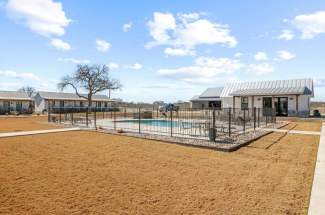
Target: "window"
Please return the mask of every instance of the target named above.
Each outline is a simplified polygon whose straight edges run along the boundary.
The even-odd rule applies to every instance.
[[[60,101],[60,107],[64,107],[64,101]]]
[[[106,101],[105,103],[105,108],[109,107],[108,106],[108,103]]]
[[[80,107],[83,107],[84,105],[82,101],[80,101]]]
[[[101,107],[101,102],[96,102],[96,107]]]
[[[248,97],[241,97],[241,109],[248,109]]]

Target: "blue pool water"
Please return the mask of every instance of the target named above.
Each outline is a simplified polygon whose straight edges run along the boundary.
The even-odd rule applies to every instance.
[[[145,120],[141,120],[141,125],[157,126],[160,127],[170,127],[172,124],[172,127],[180,127],[182,126],[181,122],[172,121],[172,123],[170,120],[166,120],[144,119]],[[118,123],[132,123],[137,124],[140,122],[136,119],[134,120],[127,120],[115,121]]]

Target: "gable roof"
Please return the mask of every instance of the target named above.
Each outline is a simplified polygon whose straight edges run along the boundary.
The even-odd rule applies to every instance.
[[[32,101],[33,99],[29,97],[28,96],[25,92],[13,91],[0,91],[0,100],[15,100],[20,101],[18,100],[23,101]]]
[[[290,95],[294,94],[303,95],[309,95],[314,96],[314,92],[313,81],[312,79],[294,79],[290,80],[284,80],[264,81],[250,82],[234,83],[226,84],[222,93],[221,97],[239,96],[260,95]]]
[[[82,98],[73,93],[55,92],[50,92],[40,91],[39,90],[38,95],[44,99],[53,100],[67,100],[80,101],[84,101],[87,99],[83,98]],[[95,101],[113,101],[109,99],[108,96],[104,95],[93,95],[92,100]],[[80,95],[87,96],[86,94],[82,94]]]
[[[220,100],[220,96],[223,90],[223,87],[217,87],[213,88],[209,88],[204,91],[201,95],[194,96],[191,100],[192,101],[216,101]]]
[[[217,87],[213,88],[209,88],[202,93],[199,97],[202,98],[219,97],[220,97],[221,94],[223,90],[223,87]]]

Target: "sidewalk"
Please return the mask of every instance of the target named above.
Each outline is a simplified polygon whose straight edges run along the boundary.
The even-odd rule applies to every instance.
[[[78,131],[81,129],[78,127],[74,127],[76,128],[72,128],[54,129],[42,130],[26,131],[16,132],[0,133],[0,138],[11,137],[19,136],[23,136],[39,134],[55,133],[59,132],[74,131]]]
[[[325,123],[323,123],[322,128],[321,134],[318,151],[316,164],[313,183],[308,213],[308,215],[320,215],[325,214]]]

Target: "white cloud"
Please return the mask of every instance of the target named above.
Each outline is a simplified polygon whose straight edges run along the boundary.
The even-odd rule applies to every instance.
[[[110,49],[111,45],[110,43],[106,41],[101,39],[97,39],[96,42],[96,49],[101,52],[106,52]]]
[[[320,11],[310,14],[304,14],[296,16],[292,22],[295,27],[302,32],[302,34],[301,38],[304,39],[311,39],[318,35],[318,34],[325,33],[325,11]]]
[[[9,0],[6,5],[6,9],[10,17],[15,20],[22,23],[27,26],[30,30],[39,34],[43,36],[53,36],[51,35],[62,36],[65,32],[65,28],[70,24],[71,20],[67,18],[63,10],[62,3],[56,2],[52,0]]]
[[[268,57],[266,53],[264,52],[257,52],[254,57],[255,60],[259,61],[263,61],[268,60]]]
[[[128,32],[132,27],[132,22],[128,22],[130,23],[125,23],[122,28],[123,30],[123,32]]]
[[[325,87],[325,78],[319,78],[314,80],[315,84],[315,87]]]
[[[218,44],[227,45],[228,47],[232,47],[236,46],[238,42],[237,42],[236,38],[230,35],[230,30],[228,25],[223,25],[210,21],[206,19],[202,19],[199,15],[195,13],[189,14],[180,14],[176,17],[181,21],[177,21],[173,14],[169,13],[165,13],[155,12],[152,20],[148,22],[149,31],[154,41],[147,43],[146,47],[149,48],[159,45],[169,45],[175,48],[184,48],[189,50],[193,49],[198,45],[213,45]]]
[[[182,67],[171,69],[161,69],[157,71],[158,75],[171,78],[180,80],[191,83],[212,83],[224,78],[225,74],[227,76],[232,75],[236,71],[244,66],[237,60],[226,58],[218,58],[200,57],[195,59],[195,66],[190,66]]]
[[[152,15],[154,15],[153,20],[148,22],[147,24],[149,28],[150,34],[153,38],[157,44],[162,44],[167,43],[170,38],[169,34],[168,36],[168,31],[170,30],[174,30],[176,27],[176,21],[174,17],[171,13],[164,13],[156,12]]]
[[[32,73],[20,73],[13,71],[9,70],[1,71],[0,69],[0,76],[5,77],[12,78],[23,79],[27,79],[35,81],[39,81],[41,80],[36,74]]]
[[[261,63],[259,64],[251,64],[247,66],[248,71],[255,73],[257,75],[263,75],[267,74],[272,73],[274,72],[274,68],[271,64],[267,63]]]
[[[106,65],[110,68],[108,69],[112,69],[110,70],[118,69],[119,68],[119,64],[118,64],[114,62],[111,62]]]
[[[80,64],[89,64],[90,62],[90,61],[86,59],[82,59],[68,58],[58,58],[58,61],[67,63]]]
[[[169,47],[164,50],[164,53],[169,56],[190,56],[195,55],[195,51],[186,49],[178,48],[171,48]]]
[[[50,44],[58,50],[61,50],[66,51],[71,50],[71,47],[69,43],[63,41],[63,40],[56,38],[53,39],[52,38]]]
[[[235,53],[234,57],[236,58],[240,58],[243,54],[240,52],[236,52],[238,53]]]
[[[283,40],[284,40],[288,41],[293,39],[294,37],[294,35],[292,31],[290,30],[282,30],[281,34],[279,35],[278,39]]]
[[[139,70],[143,68],[143,66],[141,64],[137,63],[136,63],[129,67],[130,69]]]
[[[283,50],[281,50],[277,52],[278,56],[280,60],[290,60],[296,57],[296,55],[292,53],[288,52],[290,51]]]

